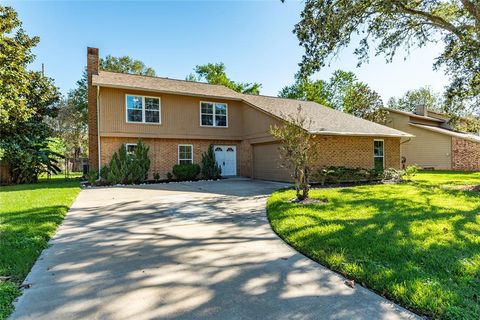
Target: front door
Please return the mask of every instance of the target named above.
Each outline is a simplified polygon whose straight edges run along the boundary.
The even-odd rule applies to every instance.
[[[236,146],[225,146],[221,145],[214,147],[216,162],[221,168],[221,172],[222,176],[236,176]]]

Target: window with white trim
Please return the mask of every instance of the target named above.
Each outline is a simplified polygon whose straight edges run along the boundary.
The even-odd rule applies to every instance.
[[[228,119],[227,121],[228,113],[228,106],[226,103],[206,102],[200,102],[200,118],[201,126],[224,127],[228,127]]]
[[[178,145],[178,163],[181,164],[192,164],[193,162],[193,146],[191,145]]]
[[[383,170],[384,168],[384,141],[382,140],[374,140],[374,168],[378,170]]]
[[[137,146],[137,144],[126,144],[125,146],[127,155],[131,155],[134,154],[135,150]]]
[[[135,95],[126,95],[126,117],[127,122],[136,123],[161,123],[160,110],[160,98],[156,97],[152,97]]]

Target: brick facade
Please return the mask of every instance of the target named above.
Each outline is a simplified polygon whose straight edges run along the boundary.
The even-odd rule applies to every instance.
[[[92,74],[98,74],[99,68],[99,63],[98,48],[87,48],[87,64],[88,86],[88,124],[89,158],[89,164],[90,168],[94,169],[98,169],[98,133],[97,110],[97,87],[92,85]]]
[[[317,136],[320,148],[319,155],[319,166],[342,166],[354,168],[358,167],[363,168],[373,168],[374,164],[373,155],[373,144],[374,138],[370,137],[348,136]],[[382,138],[384,141],[384,156],[385,168],[391,168],[400,169],[400,138]]]
[[[141,140],[150,147],[149,155],[151,160],[149,178],[152,178],[154,173],[158,172],[162,178],[166,178],[167,173],[172,171],[172,167],[178,163],[178,144],[188,144],[193,145],[193,162],[201,164],[202,155],[208,148],[209,144],[220,145],[235,145],[237,148],[237,175],[251,177],[251,146],[247,142],[243,142],[230,140],[208,140],[186,139],[145,138]],[[118,150],[122,144],[135,143],[139,140],[135,138],[105,137],[101,137],[101,160],[102,166],[108,164],[114,152]]]
[[[480,171],[480,143],[454,137],[452,137],[452,170],[475,171]]]
[[[252,146],[248,140],[239,141],[229,140],[172,139],[155,138],[143,138],[142,141],[150,147],[149,155],[151,160],[149,178],[153,177],[154,173],[158,172],[162,178],[166,178],[168,172],[172,172],[172,167],[178,163],[178,144],[193,144],[193,163],[201,163],[202,155],[207,149],[210,144],[219,145],[235,145],[237,149],[237,175],[251,178],[253,167],[253,154]],[[373,137],[357,137],[327,136],[325,137],[318,137],[320,149],[319,156],[319,166],[337,166],[373,168]],[[118,150],[122,144],[135,143],[139,140],[135,138],[109,137],[101,137],[101,160],[102,166],[108,164],[114,152]],[[385,158],[385,168],[400,168],[400,138],[384,138]],[[275,155],[272,155],[272,165],[276,164]]]

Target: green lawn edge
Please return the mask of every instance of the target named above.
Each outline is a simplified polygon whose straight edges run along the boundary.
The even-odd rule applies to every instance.
[[[480,184],[480,173],[437,171],[420,173],[413,182],[396,185],[363,186],[312,190],[311,194],[312,198],[329,200],[328,204],[306,205],[290,203],[294,196],[293,190],[278,190],[271,195],[267,202],[267,217],[273,231],[290,246],[307,257],[346,277],[395,302],[418,314],[441,319],[480,319],[480,300],[474,300],[480,293],[480,195],[475,192],[457,190],[460,186]],[[430,252],[421,247],[412,247],[412,260],[404,259],[401,253],[391,250],[394,254],[399,254],[401,258],[388,260],[388,249],[378,255],[386,255],[385,261],[371,258],[369,254],[361,255],[351,243],[347,245],[342,243],[344,234],[335,230],[354,224],[360,225],[362,210],[368,215],[371,210],[376,215],[383,215],[376,211],[388,212],[404,198],[428,212],[422,215],[422,210],[401,209],[398,214],[410,224],[409,228],[423,229],[422,221],[415,221],[416,216],[428,222],[435,221],[436,209],[439,213],[438,226],[431,226],[430,233],[406,242],[410,246],[428,236],[438,239],[438,245]],[[428,275],[424,269],[431,264],[436,264],[437,268],[451,267],[455,258],[464,264],[461,268],[449,271],[455,274],[452,281],[446,281],[455,289],[442,291],[444,286],[434,283],[438,287],[426,285],[423,276]],[[397,285],[397,290],[391,290],[396,281],[390,281],[379,270],[385,273],[400,271],[402,281],[409,281],[406,264],[410,264],[409,268],[418,268],[416,283]],[[458,244],[458,239],[441,238],[441,230],[452,221],[461,221],[460,216],[464,220],[461,228],[454,233],[465,236],[464,250]],[[380,202],[375,204],[375,192],[392,189],[392,207]],[[342,205],[342,198],[347,210],[354,208],[361,212],[349,221],[348,214],[342,217],[341,210],[332,209],[332,205]],[[419,263],[417,251],[426,253],[427,260],[433,257],[440,261],[426,261],[424,266]],[[372,236],[372,232],[362,230],[361,236],[353,242],[368,243],[366,237]],[[437,270],[430,275],[432,282],[443,280],[446,275]],[[359,208],[358,204],[361,196],[366,197],[365,208]],[[450,242],[455,243],[449,251],[440,246]],[[338,239],[326,239],[329,232],[336,234]],[[315,211],[320,213],[321,220],[314,221]],[[430,203],[434,210],[427,210],[426,202]],[[388,215],[382,222],[388,223],[388,219],[393,216]],[[445,294],[444,299],[432,296]],[[406,290],[409,294],[402,295],[400,290]],[[402,266],[395,270],[395,262]],[[423,196],[419,199],[414,198],[419,194]],[[453,232],[446,231],[446,237]],[[321,243],[325,248],[317,248]],[[375,248],[371,254],[375,257]],[[355,228],[349,228],[353,233]],[[446,202],[444,207],[439,206]]]
[[[43,250],[48,247],[48,242],[55,233],[81,189],[78,179],[74,178],[65,179],[62,175],[58,175],[48,179],[40,179],[39,183],[33,184],[0,186],[0,276],[12,277],[8,281],[0,282],[0,320],[7,319],[14,309],[13,302],[21,293],[19,286],[24,280],[28,273]]]

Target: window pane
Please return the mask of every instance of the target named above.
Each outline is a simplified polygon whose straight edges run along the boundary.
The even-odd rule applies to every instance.
[[[216,115],[226,115],[227,105],[222,103],[216,103],[215,106],[215,111]]]
[[[226,116],[218,116],[218,114],[215,118],[215,124],[216,126],[220,126],[225,127],[226,125]]]
[[[128,121],[133,122],[142,122],[142,110],[134,109],[129,109],[127,110],[128,114]]]
[[[179,155],[179,163],[181,164],[185,164],[192,163],[192,146],[180,146],[178,147]]]
[[[179,164],[192,164],[192,160],[191,159],[189,160],[179,160]]]
[[[142,109],[142,97],[140,96],[127,96],[127,108],[130,109]]]
[[[383,145],[383,141],[374,141],[374,156],[383,156],[384,154]]]
[[[201,120],[201,124],[207,126],[212,126],[213,124],[213,115],[203,115],[202,113]]]
[[[202,101],[201,106],[201,113],[204,114],[213,114],[213,104],[211,103],[203,103]]]
[[[374,157],[374,168],[378,170],[382,170],[384,169],[383,164],[383,159],[385,158],[381,157]]]
[[[145,116],[146,120],[144,121],[151,123],[159,123],[159,111],[154,111],[146,110],[145,112]]]
[[[155,98],[153,98],[145,97],[145,109],[148,110],[159,110],[159,99]]]
[[[132,144],[130,144],[126,146],[127,150],[127,154],[133,154],[137,146]]]

